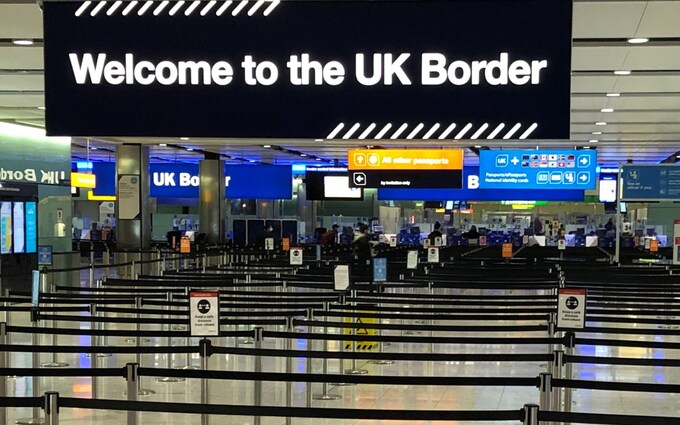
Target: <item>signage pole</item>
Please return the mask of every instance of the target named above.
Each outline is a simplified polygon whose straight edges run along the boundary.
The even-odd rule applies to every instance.
[[[616,219],[615,246],[615,252],[614,261],[617,265],[620,264],[620,251],[621,247],[620,244],[622,220],[621,219],[621,196],[623,191],[622,188],[622,173],[621,164],[619,164],[618,171],[617,183],[616,188],[617,186]]]

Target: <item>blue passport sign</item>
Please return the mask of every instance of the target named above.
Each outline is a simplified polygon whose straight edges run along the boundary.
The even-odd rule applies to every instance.
[[[621,173],[622,181],[622,200],[627,201],[661,201],[663,200],[674,201],[680,200],[680,166],[676,165],[623,165]]]
[[[510,150],[482,150],[480,154],[480,175],[479,188],[484,189],[556,189],[560,190],[571,189],[583,190],[594,189],[597,183],[597,160],[595,151],[583,150]]]

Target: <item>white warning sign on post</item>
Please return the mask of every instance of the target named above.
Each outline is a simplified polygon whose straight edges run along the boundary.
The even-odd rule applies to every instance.
[[[566,240],[564,239],[559,239],[557,243],[558,250],[562,251],[565,250],[566,250]]]
[[[415,250],[412,250],[408,252],[407,257],[407,269],[416,269],[418,264],[418,258],[419,252]]]
[[[558,290],[558,308],[557,327],[561,329],[582,329],[585,327],[586,305],[586,289],[576,288],[562,288]]]
[[[439,248],[435,247],[431,247],[429,248],[428,249],[428,253],[427,257],[428,263],[438,263],[439,261]]]
[[[303,249],[301,248],[291,248],[290,251],[290,265],[302,265],[303,263]]]
[[[219,326],[219,293],[216,291],[189,291],[190,322],[190,328],[191,336],[196,337],[219,336],[220,327]]]
[[[265,241],[265,250],[269,251],[273,251],[274,249],[274,238],[266,238]]]
[[[349,289],[350,279],[350,274],[349,265],[337,265],[334,270],[334,289],[338,291],[343,291]]]
[[[389,241],[390,248],[391,247],[396,247],[397,245],[397,237],[395,236],[390,236]]]

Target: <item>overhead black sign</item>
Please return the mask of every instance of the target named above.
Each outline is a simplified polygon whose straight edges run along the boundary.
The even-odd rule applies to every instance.
[[[371,171],[349,171],[350,176],[349,183],[350,187],[361,188],[428,189],[462,189],[462,170],[443,170],[433,171],[411,170],[373,170]]]
[[[277,1],[135,1],[44,2],[46,122],[48,135],[91,136],[178,136],[262,138],[433,139],[565,139],[569,137],[571,34],[572,0]]]

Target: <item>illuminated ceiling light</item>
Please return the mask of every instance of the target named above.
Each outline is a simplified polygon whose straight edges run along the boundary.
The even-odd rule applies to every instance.
[[[317,161],[322,161],[322,158],[316,158]]]
[[[629,70],[618,70],[613,72],[615,73],[613,74],[621,76],[626,76],[631,74],[631,71]]]
[[[44,106],[38,106],[37,109],[41,110],[45,110],[47,108]]]
[[[622,95],[619,93],[607,93],[606,96],[609,97],[619,97]]]
[[[604,113],[609,113],[614,112],[614,109],[612,108],[605,108],[601,109],[601,112]]]
[[[596,122],[595,125],[598,126],[605,126],[608,124],[605,122]]]
[[[626,41],[630,44],[643,44],[649,42],[649,38],[646,38],[638,37],[636,38],[631,38]]]
[[[254,163],[257,161],[255,160],[249,160],[250,163]]]
[[[188,151],[193,151],[194,149],[189,147],[185,149]]]
[[[301,157],[305,157],[308,155],[304,153],[301,153],[300,155]]]
[[[12,42],[13,44],[21,46],[29,46],[34,44],[34,41],[31,39],[13,39]]]
[[[591,143],[597,143],[600,141],[596,139],[592,139],[588,141]]]
[[[99,148],[95,147],[90,147],[90,150],[96,150]]]
[[[482,147],[481,145],[475,145],[474,148],[479,149],[483,148]]]
[[[263,148],[271,148],[271,145],[263,145]]]
[[[323,139],[315,139],[316,142],[322,142],[325,140]]]
[[[179,139],[185,141],[188,140],[190,139],[187,137],[182,137]]]
[[[164,143],[160,143],[159,146],[161,147],[165,147],[168,145]]]
[[[591,133],[594,135],[600,135],[603,133],[600,131],[596,131]]]

